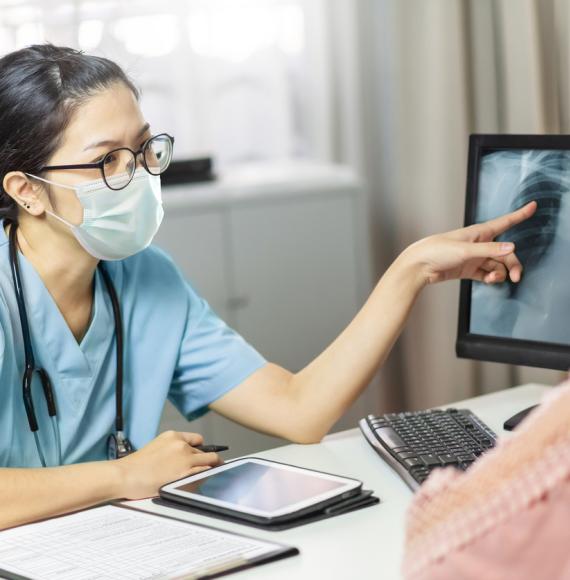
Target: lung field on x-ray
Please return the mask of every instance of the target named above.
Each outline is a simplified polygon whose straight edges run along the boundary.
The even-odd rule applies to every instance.
[[[524,268],[523,280],[517,285],[510,282],[494,286],[473,282],[470,332],[478,334],[566,344],[570,344],[570,285],[567,281],[570,273],[570,198],[570,152],[562,150],[502,150],[488,153],[481,160],[477,198],[476,222],[482,222],[521,207],[530,201],[537,200],[538,208],[533,217],[511,229],[498,239],[515,241],[517,254]]]

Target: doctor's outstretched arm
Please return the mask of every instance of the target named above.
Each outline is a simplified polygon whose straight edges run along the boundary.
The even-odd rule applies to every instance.
[[[334,342],[319,356],[299,372],[292,373],[275,364],[268,364],[212,404],[211,408],[227,417],[251,428],[301,443],[319,442],[364,389],[387,357],[401,331],[419,293],[427,285],[454,279],[470,279],[492,284],[505,281],[508,276],[513,283],[520,280],[523,268],[516,256],[514,245],[507,242],[493,242],[495,238],[517,224],[531,217],[537,207],[534,201],[519,210],[488,222],[425,238],[406,248],[387,270],[358,314]]]

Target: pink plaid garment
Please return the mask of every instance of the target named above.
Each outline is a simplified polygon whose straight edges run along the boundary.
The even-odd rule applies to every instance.
[[[436,470],[419,490],[408,511],[403,575],[406,580],[553,580],[570,579],[570,381],[546,395],[540,407],[527,417],[512,436],[504,438],[466,473],[451,468]]]

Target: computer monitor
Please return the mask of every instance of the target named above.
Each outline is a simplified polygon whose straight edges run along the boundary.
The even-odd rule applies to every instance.
[[[465,218],[466,226],[493,218],[521,207],[532,200],[537,200],[538,209],[530,219],[516,226],[497,239],[515,242],[517,254],[524,268],[523,277],[517,285],[510,282],[494,285],[468,281],[461,281],[458,334],[456,348],[458,357],[563,370],[570,369],[570,136],[552,135],[472,135],[470,139]]]

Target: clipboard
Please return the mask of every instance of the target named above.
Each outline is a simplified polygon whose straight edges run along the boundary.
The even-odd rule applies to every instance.
[[[48,564],[58,580],[74,580],[83,570],[120,577],[127,571],[139,573],[139,578],[163,578],[187,580],[216,578],[299,554],[297,548],[228,531],[166,515],[147,512],[127,505],[111,503],[89,509],[5,530],[0,532],[0,577],[12,580],[37,580],[45,578],[45,568]],[[226,551],[222,557],[198,552],[205,541],[210,543],[210,551],[217,540]],[[1,553],[8,554],[17,546],[22,557],[3,561]],[[117,537],[115,554],[109,537]],[[34,562],[34,552],[41,562],[41,570]],[[134,541],[138,533],[139,538],[148,538],[146,542]],[[89,548],[81,553],[81,543]],[[172,540],[170,545],[164,540],[168,537]],[[116,534],[120,529],[122,537]],[[131,540],[131,545],[124,545]]]

